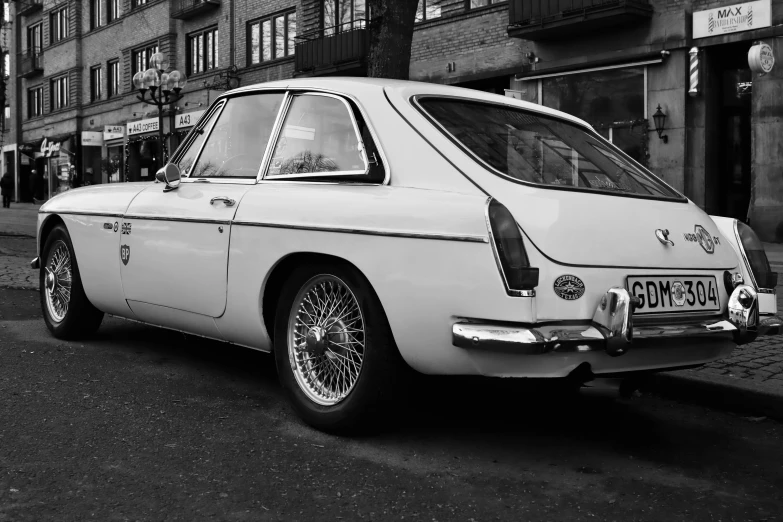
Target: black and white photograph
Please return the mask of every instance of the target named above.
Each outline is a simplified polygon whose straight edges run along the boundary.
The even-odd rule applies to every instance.
[[[0,27],[0,396],[0,521],[659,521],[783,522],[783,287],[783,98],[783,12],[783,0],[4,0]]]

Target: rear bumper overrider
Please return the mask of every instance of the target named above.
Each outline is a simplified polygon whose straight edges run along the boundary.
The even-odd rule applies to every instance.
[[[760,317],[758,311],[758,296],[752,287],[740,284],[732,292],[725,317],[685,324],[633,325],[633,311],[635,300],[624,288],[610,288],[598,303],[593,319],[589,323],[559,322],[530,325],[463,320],[452,326],[452,344],[462,349],[529,355],[538,355],[550,353],[574,354],[592,352],[604,352],[611,356],[620,356],[633,349],[635,344],[645,350],[657,341],[680,341],[698,338],[701,343],[711,338],[717,341],[731,339],[738,344],[749,342],[758,336],[778,333],[783,330],[783,319],[773,315]]]

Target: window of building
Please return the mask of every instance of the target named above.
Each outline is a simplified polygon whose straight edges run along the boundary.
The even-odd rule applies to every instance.
[[[42,33],[42,23],[38,23],[28,27],[27,32],[27,48],[36,54],[41,52],[43,46]]]
[[[296,23],[296,11],[291,11],[268,18],[252,22],[249,27],[251,44],[250,49],[250,64],[256,64],[293,55],[295,49]]]
[[[3,7],[3,19],[5,23],[11,22],[10,9],[10,2],[4,2]]]
[[[435,19],[441,17],[441,6],[444,0],[419,0],[415,20],[417,22]]]
[[[466,0],[466,9],[470,9],[488,6],[489,5],[503,3],[508,0]]]
[[[3,52],[3,64],[2,62],[3,70],[3,76],[7,79],[10,75],[10,70],[11,64],[10,59],[10,55],[8,51],[4,51],[6,52]]]
[[[50,35],[51,44],[62,40],[69,36],[69,8],[67,6],[54,10],[50,15]]]
[[[366,0],[324,0],[323,7],[323,18],[322,16],[324,34],[327,35],[348,30],[365,27],[367,18]]]
[[[69,106],[69,101],[68,76],[63,76],[58,78],[51,80],[50,88],[51,110],[55,111]]]
[[[107,0],[107,24],[119,18],[120,14],[120,0]]]
[[[611,68],[583,73],[579,72],[549,77],[541,79],[541,103],[546,106],[569,113],[588,122],[595,127],[598,132],[642,164],[646,163],[645,144],[648,136],[641,124],[646,118],[644,95],[646,90],[644,66],[634,67]]]
[[[103,26],[103,4],[105,0],[90,0],[91,5],[90,20],[90,25],[91,29]]]
[[[108,97],[117,96],[120,92],[120,79],[119,60],[114,60],[107,63],[107,73],[108,87],[107,91]]]
[[[158,44],[153,45],[140,49],[134,50],[132,53],[132,72],[131,77],[138,72],[146,71],[150,66],[150,59],[152,55],[158,52]]]
[[[188,36],[187,69],[192,76],[218,67],[218,57],[219,53],[218,42],[218,29],[213,27]]]
[[[146,5],[149,1],[150,0],[131,0],[131,9],[133,9],[140,6]]]
[[[102,95],[102,70],[101,66],[95,66],[90,69],[91,101],[96,101],[101,99]]]
[[[31,118],[43,115],[43,87],[39,86],[28,90],[28,117]]]

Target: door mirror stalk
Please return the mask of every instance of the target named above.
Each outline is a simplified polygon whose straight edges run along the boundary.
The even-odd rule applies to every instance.
[[[157,171],[155,177],[157,182],[165,183],[165,187],[163,191],[166,192],[174,190],[179,186],[181,178],[181,174],[177,164],[169,163]]]

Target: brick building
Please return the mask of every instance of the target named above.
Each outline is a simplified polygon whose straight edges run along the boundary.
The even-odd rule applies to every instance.
[[[783,24],[783,0],[763,0],[742,4],[732,0],[574,0],[567,5],[553,0],[421,0],[414,34],[410,74],[414,80],[452,84],[494,92],[566,110],[592,123],[599,132],[686,194],[708,212],[748,219],[765,240],[783,240],[783,193],[780,106],[783,70],[778,66],[764,76],[752,77],[746,53],[755,41],[767,42],[778,55]],[[366,70],[368,19],[364,0],[24,0],[17,2],[16,31],[20,67],[16,76],[19,114],[19,149],[32,165],[19,164],[20,199],[44,198],[72,184],[68,170],[90,183],[151,179],[163,156],[157,135],[157,108],[137,101],[131,79],[155,50],[166,54],[171,66],[188,75],[185,97],[164,115],[164,129],[170,149],[217,94],[229,86],[307,75],[364,75]],[[659,106],[666,117],[660,139],[653,120]],[[32,167],[47,178],[29,181]],[[694,88],[690,84],[692,59],[696,59]]]

